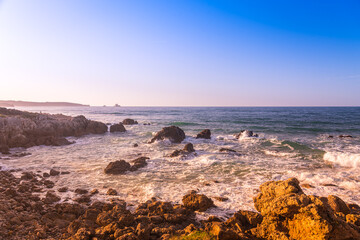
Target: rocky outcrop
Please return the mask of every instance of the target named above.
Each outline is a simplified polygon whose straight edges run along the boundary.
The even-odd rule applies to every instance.
[[[132,165],[124,160],[119,160],[114,162],[110,162],[104,170],[105,173],[108,174],[115,174],[113,175],[123,174],[127,172],[128,171],[135,171],[146,166],[147,166],[147,164],[146,160],[150,159],[147,157],[140,157],[136,159],[131,161]]]
[[[292,178],[285,181],[269,182],[265,183],[260,186],[260,194],[254,198],[254,202],[256,209],[260,212],[263,217],[263,221],[256,228],[252,230],[253,234],[260,238],[267,239],[360,239],[360,233],[358,227],[346,222],[346,214],[350,213],[349,209],[341,199],[330,196],[327,198],[320,198],[316,196],[306,196],[300,187],[297,179]]]
[[[65,137],[74,136],[79,137],[88,134],[101,134],[107,132],[107,127],[105,124],[87,119],[83,116],[71,117],[59,114],[55,115],[35,113],[20,111],[12,109],[0,108],[0,115],[2,116],[0,119],[0,146],[4,149],[18,147],[30,147],[40,145],[48,145],[57,146],[71,144]]]
[[[209,208],[214,207],[214,204],[212,200],[206,196],[202,194],[198,194],[194,192],[193,192],[189,194],[188,194],[183,197],[182,201],[185,207],[190,209],[194,211],[204,212],[205,211]]]
[[[207,139],[211,139],[211,133],[210,129],[206,129],[197,134],[196,138],[198,139],[199,138]]]
[[[170,155],[170,157],[174,157],[183,156],[183,157],[189,155],[191,153],[195,152],[195,151],[194,147],[192,143],[187,143],[182,150],[177,150],[173,151]]]
[[[126,118],[128,119],[124,119],[122,122],[123,125],[133,125],[138,124],[138,122],[132,119]]]
[[[180,128],[176,126],[172,126],[168,127],[165,127],[154,136],[150,141],[150,143],[152,143],[158,140],[163,140],[168,139],[173,143],[180,143],[185,139],[185,135],[184,131]]]
[[[118,123],[120,124],[115,124],[110,126],[110,132],[125,132],[126,130],[124,126],[122,125],[124,124]]]

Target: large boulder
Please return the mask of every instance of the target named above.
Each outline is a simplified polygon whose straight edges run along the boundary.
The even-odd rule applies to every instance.
[[[176,126],[172,126],[168,127],[165,127],[154,136],[150,141],[151,144],[157,140],[163,140],[168,139],[173,143],[180,143],[185,139],[185,135],[184,131],[180,128]]]
[[[345,213],[349,213],[349,209],[337,198],[331,197],[325,201],[321,198],[314,196],[306,196],[300,187],[298,179],[293,178],[283,181],[272,181],[264,183],[260,187],[261,193],[254,198],[255,208],[260,212],[263,218],[262,222],[255,228],[251,230],[253,234],[262,239],[342,239],[360,239],[360,233],[358,228],[346,222],[344,217]]]
[[[107,174],[124,174],[125,172],[130,170],[131,166],[129,163],[123,160],[118,160],[120,161],[110,162],[108,165],[105,169],[104,172]]]
[[[124,126],[122,125],[124,124],[118,123],[120,124],[115,124],[111,126],[110,127],[110,132],[125,132],[126,130]]]
[[[212,200],[206,196],[202,194],[198,194],[193,192],[189,194],[188,194],[183,197],[182,201],[185,207],[194,211],[196,211],[203,212],[212,207],[214,207],[214,204]]]
[[[211,139],[211,133],[210,129],[206,129],[197,134],[196,138],[198,139],[199,138],[207,139]]]
[[[132,119],[126,118],[128,119],[124,119],[122,122],[123,125],[133,125],[138,124],[138,122]]]

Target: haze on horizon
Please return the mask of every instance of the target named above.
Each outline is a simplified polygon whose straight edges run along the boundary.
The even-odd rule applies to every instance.
[[[360,106],[360,1],[314,1],[310,2],[278,1],[237,1],[147,0],[117,1],[54,0],[50,1],[0,0],[0,100],[8,100],[70,102],[97,105],[148,106]]]

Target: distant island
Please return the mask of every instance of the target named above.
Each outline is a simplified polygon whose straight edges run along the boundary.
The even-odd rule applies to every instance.
[[[89,105],[85,105],[76,103],[62,102],[38,102],[20,101],[4,100],[0,100],[0,107],[37,107],[37,106],[41,107],[45,106],[54,107],[72,107],[91,106]]]

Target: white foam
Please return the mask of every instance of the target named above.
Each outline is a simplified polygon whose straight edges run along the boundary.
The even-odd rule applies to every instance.
[[[341,166],[357,168],[360,167],[360,154],[356,153],[344,152],[328,152],[324,154],[324,160],[327,161],[334,163]]]

